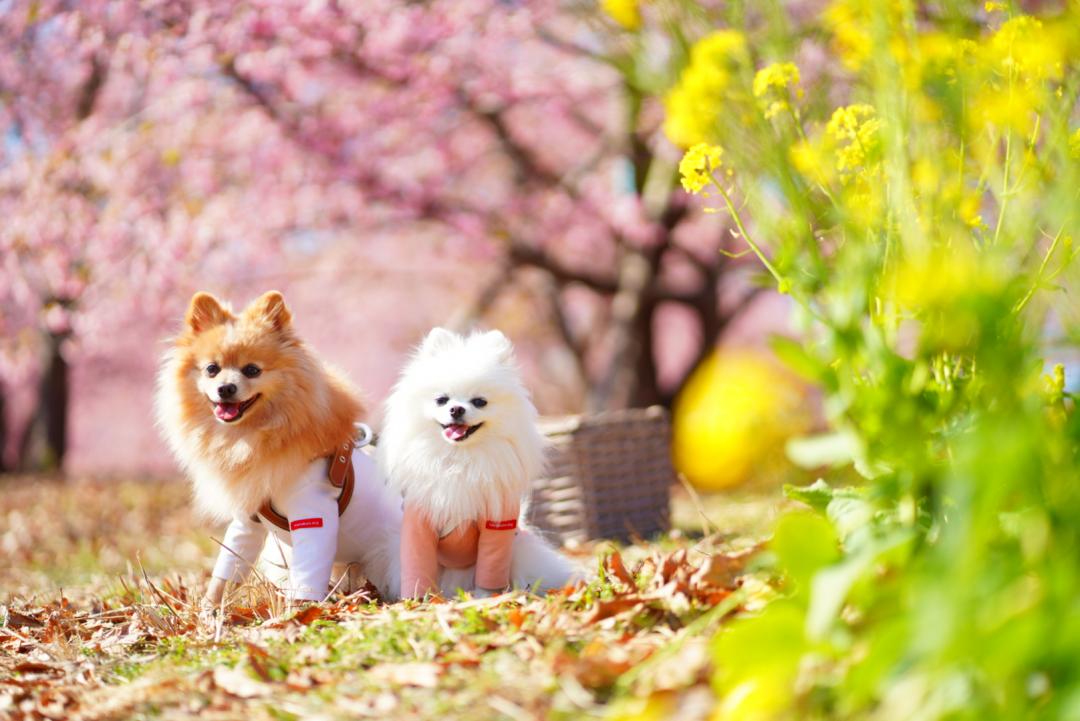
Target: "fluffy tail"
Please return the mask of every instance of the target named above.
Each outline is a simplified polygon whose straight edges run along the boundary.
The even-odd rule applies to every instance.
[[[546,542],[536,531],[526,527],[522,529],[514,542],[511,566],[511,583],[515,588],[528,589],[538,592],[544,592],[561,588],[582,578],[584,574],[581,568]]]

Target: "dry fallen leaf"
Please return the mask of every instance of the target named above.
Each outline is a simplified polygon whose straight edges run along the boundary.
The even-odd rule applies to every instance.
[[[706,677],[710,666],[710,657],[707,638],[691,638],[686,640],[676,652],[660,660],[649,672],[649,682],[653,690],[674,690],[687,687]]]
[[[266,667],[266,663],[270,658],[267,651],[254,643],[246,642],[245,644],[248,650],[248,662],[255,674],[264,682],[272,682],[273,680]]]
[[[696,588],[700,588],[708,586],[717,587],[729,587],[733,585],[737,576],[743,572],[749,559],[761,549],[759,545],[746,550],[730,554],[718,553],[708,556],[697,571],[691,577],[691,585]]]
[[[285,686],[291,690],[298,691],[305,691],[328,682],[332,679],[330,676],[324,672],[309,670],[311,669],[295,669],[290,670],[284,682]]]
[[[206,559],[194,548],[196,568],[180,567],[183,575],[134,572],[138,550],[145,558],[154,542],[167,536],[170,565],[177,535],[152,536],[156,526],[143,524],[117,552],[131,558],[132,568],[107,580],[123,588],[103,599],[100,585],[66,590],[67,596],[19,595],[5,587],[0,630],[0,719],[131,718],[159,709],[162,716],[258,718],[270,698],[314,692],[304,704],[328,704],[325,715],[404,716],[469,688],[470,678],[498,667],[507,693],[490,695],[499,713],[542,719],[556,702],[599,712],[612,685],[632,687],[635,694],[667,688],[679,694],[706,687],[710,669],[704,647],[688,641],[685,647],[671,646],[690,622],[739,588],[762,587],[754,598],[770,598],[769,582],[743,575],[750,552],[722,553],[724,538],[700,540],[692,549],[673,551],[639,543],[612,554],[604,544],[588,546],[577,555],[591,564],[602,557],[605,583],[573,585],[544,597],[516,594],[468,601],[439,599],[436,603],[372,605],[363,594],[341,597],[283,616],[284,600],[265,584],[253,582],[233,592],[200,624],[199,606],[208,578]],[[205,649],[222,648],[243,659],[237,668],[216,668],[212,655],[197,672],[162,655],[174,638],[200,660]],[[365,643],[351,647],[353,628],[387,630],[403,644],[400,655],[368,655]],[[54,550],[45,554],[28,545],[21,558],[58,559],[72,545],[61,543],[65,532],[56,528],[33,538]],[[177,503],[160,502],[161,512],[186,535],[206,535],[177,510]],[[337,648],[341,634],[309,629],[319,621],[340,621],[349,632],[344,650]],[[134,668],[153,664],[134,681],[121,683],[113,671],[119,663]],[[31,578],[27,571],[0,569],[0,580]],[[116,504],[107,486],[92,503]],[[372,683],[355,684],[366,676]]]
[[[631,573],[626,569],[620,553],[616,551],[608,556],[605,564],[608,571],[615,577],[631,589],[635,587],[634,579]]]
[[[35,674],[62,675],[65,671],[55,666],[37,662],[25,662],[14,665],[13,670],[21,674]]]
[[[620,676],[650,656],[654,650],[650,646],[642,644],[610,644],[594,639],[581,652],[577,657],[570,654],[563,654],[555,660],[555,671],[561,675],[571,676],[585,688],[602,688],[610,685]]]
[[[630,595],[608,600],[597,601],[592,608],[590,613],[584,618],[586,624],[592,624],[643,605],[644,599],[637,595]]]
[[[212,679],[214,686],[238,698],[254,698],[268,695],[274,690],[271,685],[253,678],[241,669],[237,667],[218,666],[213,670]]]
[[[306,626],[309,625],[324,615],[324,609],[317,605],[310,605],[298,611],[290,620],[293,623]]]
[[[439,678],[445,670],[439,664],[426,662],[413,662],[409,663],[388,663],[379,665],[369,669],[368,674],[369,679],[392,684],[428,688],[433,688],[437,686]]]
[[[665,584],[671,581],[677,571],[684,568],[687,558],[687,554],[685,549],[679,549],[663,558],[659,569],[660,575],[663,582]]]
[[[6,626],[15,628],[24,627],[42,627],[44,624],[40,621],[32,617],[7,608],[7,617]]]

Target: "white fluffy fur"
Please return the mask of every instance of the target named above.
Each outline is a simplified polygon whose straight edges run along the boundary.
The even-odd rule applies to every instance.
[[[537,412],[521,382],[508,340],[497,331],[463,337],[435,328],[409,362],[387,402],[385,420],[379,443],[380,459],[389,484],[409,500],[425,509],[434,526],[449,530],[463,522],[485,515],[495,517],[502,513],[501,500],[508,497],[519,500],[527,491],[530,480],[542,471],[545,441],[536,427]],[[451,420],[445,409],[456,401],[468,407],[467,421],[484,424],[473,436],[458,444],[445,440],[440,423]],[[488,403],[482,410],[469,406],[470,398],[484,398]],[[435,401],[440,396],[451,398],[446,407],[439,407]]]
[[[378,458],[389,486],[426,511],[434,526],[447,533],[462,522],[501,516],[508,511],[501,507],[503,499],[521,500],[526,494],[531,481],[543,470],[545,441],[537,426],[537,413],[521,380],[510,342],[498,330],[464,337],[438,327],[429,334],[405,368],[386,404],[384,422],[378,446]],[[574,565],[544,542],[537,533],[524,527],[515,539],[511,575],[514,586],[527,587],[539,583],[544,588],[560,587],[576,576]],[[464,420],[468,425],[483,424],[471,437],[457,443],[445,439],[442,425],[452,420],[448,410],[456,404],[467,408]],[[472,569],[445,570],[439,583],[444,591],[471,587]],[[479,409],[470,402],[481,397],[488,403]],[[443,405],[436,402],[441,396],[450,399]]]

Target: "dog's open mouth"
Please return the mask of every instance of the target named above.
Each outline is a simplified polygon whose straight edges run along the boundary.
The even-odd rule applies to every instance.
[[[221,421],[227,423],[238,421],[262,394],[257,394],[245,401],[233,403],[225,402],[213,402],[214,413],[216,418]]]
[[[477,430],[484,424],[482,422],[472,426],[465,424],[446,424],[442,426],[443,430],[443,434],[446,439],[453,442],[459,442],[464,440],[471,436]]]

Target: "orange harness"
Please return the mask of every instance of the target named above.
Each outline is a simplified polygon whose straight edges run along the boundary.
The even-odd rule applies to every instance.
[[[355,477],[351,454],[356,446],[355,440],[348,440],[338,450],[324,457],[329,460],[328,479],[332,486],[342,489],[337,502],[339,517],[344,513],[352,497],[355,483]],[[286,532],[290,532],[290,524],[288,519],[273,508],[268,498],[251,518],[258,523],[263,518]]]

